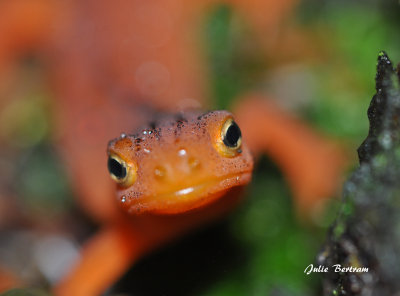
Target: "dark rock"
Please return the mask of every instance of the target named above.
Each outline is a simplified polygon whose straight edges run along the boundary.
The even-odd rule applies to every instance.
[[[323,283],[324,295],[348,295],[377,296],[400,295],[400,122],[400,86],[399,74],[393,67],[386,53],[380,52],[378,59],[376,81],[376,92],[368,110],[368,116],[370,123],[370,128],[368,136],[358,149],[360,166],[345,184],[343,202],[339,215],[330,230],[330,234],[322,252],[318,255],[318,264],[329,266],[329,273],[325,274]],[[343,267],[349,267],[368,268],[368,272],[336,272],[332,265],[339,264]]]

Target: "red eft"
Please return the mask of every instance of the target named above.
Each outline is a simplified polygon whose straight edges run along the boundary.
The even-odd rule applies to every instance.
[[[56,295],[98,295],[120,276],[133,262],[144,254],[178,236],[205,223],[209,223],[232,209],[240,201],[242,188],[250,181],[253,167],[253,161],[247,142],[252,145],[254,151],[267,151],[281,167],[286,175],[294,193],[302,206],[309,204],[318,197],[325,196],[333,193],[335,189],[333,180],[338,181],[340,160],[332,146],[324,142],[301,123],[274,108],[272,104],[268,108],[264,101],[248,97],[238,122],[245,123],[246,119],[261,124],[257,129],[243,123],[243,135],[232,114],[226,111],[215,111],[204,113],[189,111],[166,116],[138,129],[136,134],[123,134],[110,142],[107,150],[109,175],[116,183],[116,195],[111,199],[122,211],[114,221],[110,223],[84,247],[81,260],[75,268],[54,290]],[[288,150],[280,148],[281,142],[289,146]],[[264,132],[267,138],[258,136]],[[101,268],[96,267],[101,260]]]
[[[290,186],[299,212],[305,212],[322,198],[332,195],[339,183],[343,160],[335,145],[318,135],[302,122],[281,109],[263,94],[244,94],[232,109],[234,115],[226,111],[203,112],[195,111],[178,111],[190,98],[206,106],[206,71],[198,44],[188,37],[199,25],[201,18],[210,6],[218,1],[181,1],[165,0],[154,3],[146,1],[62,1],[39,0],[34,4],[28,0],[16,0],[3,2],[0,11],[0,32],[7,42],[0,45],[0,65],[4,65],[19,52],[39,49],[54,91],[54,108],[58,148],[67,168],[80,204],[93,218],[105,225],[83,248],[81,261],[54,289],[55,295],[98,295],[113,283],[139,257],[166,242],[205,223],[213,221],[232,209],[239,201],[241,188],[250,181],[253,162],[250,152],[256,156],[266,152],[280,167]],[[228,2],[252,24],[258,36],[269,36],[288,12],[295,1],[236,1]],[[228,129],[237,127],[238,131],[229,136]],[[12,25],[13,31],[2,25],[2,21]],[[119,135],[116,139],[111,141],[105,154],[106,143]],[[271,40],[263,39],[263,44],[267,47]],[[162,116],[154,116],[155,112],[162,112]],[[21,20],[28,24],[21,27]]]
[[[123,211],[120,215],[118,222],[96,237],[84,250],[83,257],[76,270],[55,289],[56,295],[97,295],[105,288],[140,256],[166,241],[201,224],[212,221],[233,208],[239,202],[241,189],[250,181],[253,167],[253,160],[248,147],[242,140],[241,132],[231,113],[224,111],[213,111],[205,113],[190,111],[162,117],[138,130],[135,135],[123,134],[108,144],[108,168],[110,176],[117,184],[117,194],[114,200]],[[92,264],[94,260],[101,260],[101,269]]]

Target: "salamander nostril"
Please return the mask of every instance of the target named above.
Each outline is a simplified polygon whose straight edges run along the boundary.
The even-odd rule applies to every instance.
[[[192,170],[196,170],[200,168],[201,167],[201,163],[200,163],[199,159],[192,157],[191,156],[188,160],[188,164],[190,169]]]

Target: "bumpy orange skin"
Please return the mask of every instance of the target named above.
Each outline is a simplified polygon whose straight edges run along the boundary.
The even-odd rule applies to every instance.
[[[231,157],[225,155],[219,146],[223,123],[232,117],[231,113],[224,111],[216,111],[203,114],[196,112],[187,112],[164,118],[153,123],[153,126],[140,129],[136,135],[123,136],[109,143],[108,155],[116,155],[128,163],[135,167],[137,177],[133,184],[127,187],[118,185],[117,194],[117,200],[122,208],[131,214],[147,213],[166,214],[174,214],[186,212],[206,205],[214,201],[230,188],[243,185],[249,183],[253,164],[252,157],[245,143],[240,147],[240,151]]]

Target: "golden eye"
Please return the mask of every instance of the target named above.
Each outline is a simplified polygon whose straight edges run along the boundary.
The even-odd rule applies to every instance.
[[[108,165],[108,170],[112,179],[122,186],[127,187],[131,185],[136,181],[137,173],[137,167],[133,163],[129,163],[123,160],[118,156],[114,154],[110,154],[108,158],[107,167]]]
[[[217,144],[218,152],[223,155],[228,157],[232,157],[236,155],[241,152],[241,145],[242,141],[241,132],[240,128],[232,118],[228,118],[223,124],[221,129],[220,138]]]

